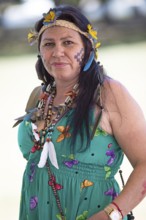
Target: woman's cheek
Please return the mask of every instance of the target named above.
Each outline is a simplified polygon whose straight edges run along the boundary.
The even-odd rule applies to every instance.
[[[84,55],[84,48],[81,48],[74,56],[74,58],[78,63],[81,68],[82,64],[82,63]]]

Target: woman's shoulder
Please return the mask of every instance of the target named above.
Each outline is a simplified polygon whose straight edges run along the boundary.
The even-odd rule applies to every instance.
[[[115,127],[117,130],[119,126],[123,127],[123,131],[126,127],[129,129],[132,127],[136,126],[134,125],[138,126],[136,122],[139,122],[144,121],[144,115],[142,110],[137,101],[130,93],[124,85],[118,81],[112,79],[108,79],[104,82],[103,89],[103,94],[102,96],[104,100],[105,106],[105,108],[109,114],[110,122],[112,123],[112,127]]]
[[[126,87],[119,81],[109,77],[106,77],[103,84],[104,91],[110,93],[108,94],[112,94],[116,93],[118,96],[117,91],[118,93],[122,91],[125,92],[127,91]]]
[[[106,78],[103,84],[102,91],[102,97],[106,106],[117,108],[122,111],[122,109],[126,109],[126,106],[135,105],[133,106],[137,105],[136,101],[135,100],[130,93],[126,87],[122,83],[117,80],[110,78]]]
[[[115,120],[120,123],[125,121],[126,121],[127,124],[127,118],[129,122],[139,118],[140,117],[144,118],[143,117],[143,113],[142,110],[139,105],[137,101],[131,94],[128,90],[122,83],[118,81],[113,79],[107,78],[104,83],[102,91],[102,96],[104,109],[108,112],[110,120],[110,122],[113,121],[115,122]]]

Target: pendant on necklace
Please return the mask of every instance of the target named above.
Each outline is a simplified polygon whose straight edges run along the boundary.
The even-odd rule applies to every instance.
[[[51,161],[52,165],[58,169],[59,169],[58,163],[57,160],[55,148],[53,143],[51,142],[53,141],[46,141],[43,147],[43,149],[41,153],[40,162],[39,160],[38,167],[41,168],[42,168],[46,165],[48,157],[49,157],[50,161]]]

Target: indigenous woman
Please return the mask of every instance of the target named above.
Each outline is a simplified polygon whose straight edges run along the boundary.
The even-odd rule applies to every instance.
[[[35,88],[30,96],[26,109],[26,115],[18,120],[19,124],[18,137],[19,147],[27,161],[27,165],[24,173],[22,191],[19,220],[82,220],[86,219],[91,220],[106,220],[110,219],[115,220],[127,219],[127,214],[142,201],[146,193],[146,123],[141,109],[122,84],[112,79],[105,75],[102,67],[98,61],[97,51],[100,44],[98,40],[97,32],[92,26],[85,16],[77,9],[69,6],[61,6],[50,10],[36,23],[35,32],[29,33],[28,38],[30,44],[37,43],[38,47],[38,59],[36,65],[36,69],[39,79],[43,82],[42,86]],[[123,160],[124,153],[127,157],[134,168],[123,190],[121,192],[115,176]]]

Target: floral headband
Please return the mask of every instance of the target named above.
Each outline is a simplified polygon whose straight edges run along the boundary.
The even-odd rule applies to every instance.
[[[40,30],[37,34],[37,32],[30,31],[30,33],[28,33],[28,41],[30,45],[32,45],[38,41],[42,33],[47,29],[54,26],[59,26],[68,28],[76,31],[83,35],[90,40],[90,41],[92,45],[93,50],[92,52],[92,57],[91,54],[90,54],[90,58],[88,58],[92,61],[89,62],[93,61],[94,57],[96,60],[98,57],[97,49],[99,48],[100,44],[98,41],[97,31],[94,29],[93,28],[91,24],[88,24],[87,27],[87,32],[84,32],[81,30],[73,23],[65,20],[57,19],[61,12],[55,12],[55,10],[51,9],[50,10],[48,14],[43,14],[44,19],[42,28]],[[93,58],[91,59],[90,59],[91,57]]]

